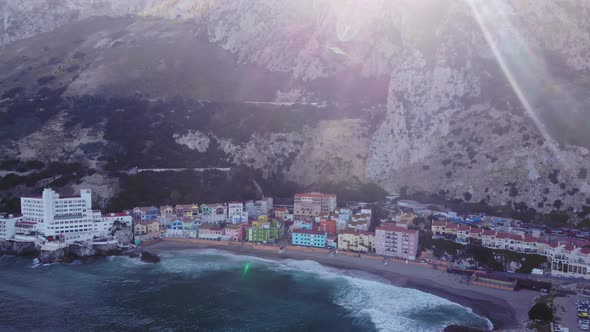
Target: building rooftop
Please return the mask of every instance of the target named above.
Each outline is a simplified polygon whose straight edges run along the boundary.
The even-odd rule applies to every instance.
[[[326,235],[326,232],[316,230],[300,229],[294,229],[292,233],[308,234],[319,235]]]
[[[159,222],[155,219],[151,219],[153,220],[144,220],[137,222],[138,224],[145,225],[150,225],[154,223],[158,223],[159,225]]]
[[[396,224],[388,223],[383,223],[381,226],[376,228],[376,230],[392,231],[413,234],[417,234],[418,230],[412,230],[402,227],[394,225]]]
[[[26,221],[22,220],[24,221],[20,221],[16,223],[17,226],[22,225],[27,225],[32,226],[30,225],[35,225],[38,223],[34,221]]]
[[[293,196],[298,197],[309,197],[320,198],[327,197],[334,198],[337,196],[334,194],[326,194],[318,192],[312,192],[308,193],[297,193]]]
[[[105,218],[106,217],[117,217],[128,216],[128,214],[124,212],[118,212],[114,213],[107,213],[101,214],[101,217]]]
[[[447,223],[446,220],[433,220],[432,222],[432,226],[446,226]]]
[[[7,219],[18,218],[22,216],[21,214],[10,214],[5,212],[1,212],[0,215],[0,219]]]
[[[356,235],[360,234],[365,235],[373,235],[374,237],[375,233],[374,232],[364,231],[356,231],[352,229],[346,229],[344,230],[339,232],[339,234],[351,234]]]
[[[229,224],[224,228],[233,229],[238,229],[246,226],[246,223],[240,223],[238,224]]]
[[[191,209],[193,206],[198,207],[198,205],[196,204],[178,204],[174,207],[177,209]]]
[[[149,206],[151,207],[135,207],[134,210],[147,211],[153,210],[157,210],[157,208],[153,206]]]

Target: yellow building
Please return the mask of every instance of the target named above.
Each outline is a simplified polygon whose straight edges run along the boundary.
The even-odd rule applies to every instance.
[[[289,211],[288,210],[287,208],[275,208],[274,210],[274,214],[276,218],[282,218],[286,215],[287,215]]]
[[[348,230],[344,230],[338,234],[338,249],[346,251],[363,252],[363,253],[370,252],[375,252],[375,236],[373,232],[359,231]]]
[[[147,226],[141,222],[136,222],[134,225],[134,233],[135,235],[139,235],[146,234],[147,232]]]
[[[147,229],[147,233],[155,233],[160,232],[160,225],[158,221],[157,220],[153,220],[151,221],[147,221],[146,224]]]
[[[407,212],[409,213],[401,213],[396,216],[396,219],[397,223],[413,224],[414,219],[417,218],[417,215],[412,213]]]
[[[134,234],[137,235],[141,235],[153,233],[159,233],[160,231],[160,226],[158,221],[156,220],[149,220],[147,221],[140,221],[135,223],[134,228]]]
[[[269,220],[268,216],[266,215],[262,215],[258,216],[258,221],[261,222],[268,222]]]

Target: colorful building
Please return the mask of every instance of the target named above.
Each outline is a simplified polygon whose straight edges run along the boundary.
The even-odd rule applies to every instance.
[[[167,237],[175,237],[192,238],[196,238],[199,226],[192,217],[185,217],[181,218],[177,218],[171,222],[165,233]]]
[[[134,218],[138,220],[149,220],[156,219],[159,215],[159,209],[153,206],[149,206],[151,207],[138,207],[134,208],[132,213]]]
[[[408,229],[406,224],[397,225],[393,223],[384,223],[379,227],[377,227],[375,234],[375,249],[377,254],[380,255],[404,259],[415,260],[418,252],[418,231]]]
[[[204,223],[217,224],[221,222],[225,222],[227,219],[227,205],[220,203],[213,204],[201,204],[201,216]]]
[[[150,220],[143,220],[135,221],[133,227],[134,235],[135,239],[135,243],[138,244],[142,241],[147,241],[155,239],[161,238],[162,234],[160,230],[160,226],[157,220],[154,219]]]
[[[247,241],[252,242],[262,242],[264,243],[275,242],[284,237],[284,229],[283,224],[276,220],[272,220],[269,222],[254,221],[251,227],[248,228],[247,235]]]
[[[291,241],[293,245],[304,246],[325,248],[327,243],[327,233],[323,231],[315,230],[299,229],[295,229],[292,233]]]
[[[339,233],[338,236],[338,250],[349,251],[367,253],[375,252],[375,233],[371,232],[361,231],[346,230]]]
[[[170,217],[174,216],[174,209],[173,207],[169,205],[164,205],[166,206],[160,206],[159,211],[160,209],[160,216],[165,217]]]
[[[280,218],[280,219],[284,218],[287,214],[289,214],[288,208],[280,207],[276,207],[278,208],[274,208],[274,214],[275,218]]]
[[[247,224],[248,223],[242,223],[240,224],[233,224],[226,226],[225,231],[225,236],[227,236],[230,240],[235,241],[240,241],[244,240],[246,234]]]
[[[321,220],[319,224],[319,230],[326,232],[329,236],[333,236],[337,234],[337,224],[336,220],[326,219],[325,220]]]

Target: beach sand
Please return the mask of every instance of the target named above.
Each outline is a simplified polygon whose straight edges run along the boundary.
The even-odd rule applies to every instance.
[[[360,271],[376,275],[396,286],[420,290],[446,299],[472,309],[476,313],[489,319],[493,324],[495,330],[510,331],[518,331],[525,330],[523,324],[528,319],[527,314],[532,305],[537,292],[527,290],[509,291],[487,288],[468,284],[463,282],[465,277],[425,267],[400,263],[390,263],[386,266],[382,262],[370,259],[340,255],[330,255],[321,253],[301,252],[285,250],[281,251],[260,250],[239,246],[234,246],[188,243],[168,241],[162,241],[143,247],[148,250],[156,253],[160,252],[187,249],[197,249],[214,248],[237,254],[277,260],[284,259],[309,260],[315,261],[323,265],[340,269]]]

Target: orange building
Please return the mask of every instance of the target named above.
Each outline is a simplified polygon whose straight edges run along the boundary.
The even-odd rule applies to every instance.
[[[336,235],[337,233],[336,222],[337,221],[328,219],[324,219],[320,221],[320,229],[328,234],[328,236]]]

